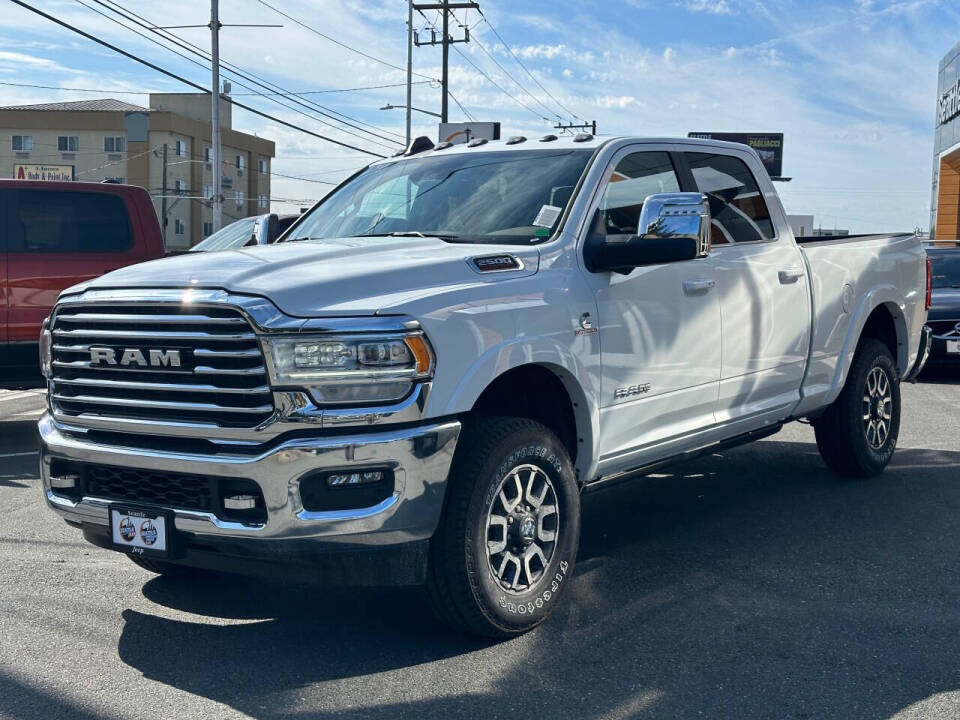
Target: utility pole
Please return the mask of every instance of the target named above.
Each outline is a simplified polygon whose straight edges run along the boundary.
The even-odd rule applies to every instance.
[[[590,123],[577,124],[571,123],[567,124],[559,123],[553,128],[562,131],[567,130],[580,130],[589,131],[592,135],[596,136],[597,132],[597,124],[595,120]]]
[[[449,48],[450,44],[469,42],[469,28],[464,27],[464,37],[456,40],[449,36],[449,11],[459,9],[479,9],[479,2],[450,2],[450,0],[444,0],[438,3],[414,4],[413,8],[422,13],[425,10],[440,10],[442,14],[442,21],[441,40],[437,40],[435,31],[431,30],[431,41],[420,41],[418,35],[414,35],[414,43],[419,47],[423,45],[442,45],[442,74],[441,81],[442,89],[441,122],[448,123],[448,92]]]
[[[412,24],[413,16],[413,0],[408,0],[408,11],[407,64],[406,89],[406,144],[408,148],[411,141],[412,87],[412,62],[413,40],[413,28]]]
[[[212,108],[212,159],[213,179],[212,226],[213,232],[217,232],[221,227],[222,217],[222,179],[220,111],[219,45],[219,31],[221,27],[218,15],[218,0],[211,0],[211,18],[209,27],[211,32],[211,65],[212,71],[211,86]]]
[[[164,142],[162,155],[161,212],[162,240],[166,249],[167,207],[167,152],[168,146]]]

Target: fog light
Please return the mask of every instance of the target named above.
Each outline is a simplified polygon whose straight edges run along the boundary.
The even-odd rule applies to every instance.
[[[250,494],[237,494],[225,496],[223,502],[224,508],[228,510],[248,510],[256,508],[257,496]]]
[[[327,485],[330,487],[345,487],[375,483],[381,481],[384,476],[383,471],[363,471],[365,472],[345,473],[332,474],[327,477]]]
[[[49,479],[52,488],[67,490],[65,489],[73,489],[77,487],[81,478],[78,474],[66,473],[57,475],[51,475]]]

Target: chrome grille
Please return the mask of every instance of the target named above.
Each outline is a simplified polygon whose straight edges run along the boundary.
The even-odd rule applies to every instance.
[[[96,303],[58,306],[53,317],[51,398],[55,410],[82,423],[84,417],[138,423],[154,420],[191,423],[228,428],[252,428],[269,418],[274,408],[258,340],[246,318],[234,308],[184,305],[141,305]],[[119,362],[126,349],[145,358],[151,356],[150,351],[177,351],[182,365]],[[91,348],[107,349],[116,363],[94,362]]]

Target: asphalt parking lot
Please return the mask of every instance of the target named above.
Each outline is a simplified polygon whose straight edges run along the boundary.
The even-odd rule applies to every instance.
[[[333,590],[221,576],[189,583],[152,576],[118,555],[92,548],[43,505],[38,487],[33,420],[41,403],[36,393],[0,394],[0,717],[159,718],[166,717],[576,718],[681,717],[768,718],[956,718],[960,709],[960,379],[942,376],[904,389],[904,419],[899,450],[885,475],[865,482],[839,481],[825,471],[806,426],[793,425],[773,438],[587,497],[579,564],[564,603],[544,625],[525,637],[502,643],[478,641],[437,628],[417,591]]]

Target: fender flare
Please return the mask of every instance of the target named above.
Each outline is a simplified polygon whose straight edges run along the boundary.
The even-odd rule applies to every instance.
[[[892,285],[886,284],[873,287],[862,297],[853,313],[844,344],[839,355],[837,365],[832,383],[824,404],[830,404],[838,397],[844,386],[865,326],[870,315],[879,307],[884,306],[892,315],[897,341],[897,350],[895,360],[901,376],[908,372],[909,348],[909,341],[907,325],[905,317],[905,304],[899,290]]]
[[[551,372],[561,381],[571,401],[579,444],[575,469],[582,484],[596,475],[597,439],[599,435],[599,382],[569,347],[545,336],[524,336],[492,347],[479,357],[465,370],[459,383],[440,412],[445,415],[454,415],[469,412],[485,389],[507,372],[526,366],[538,366]]]

